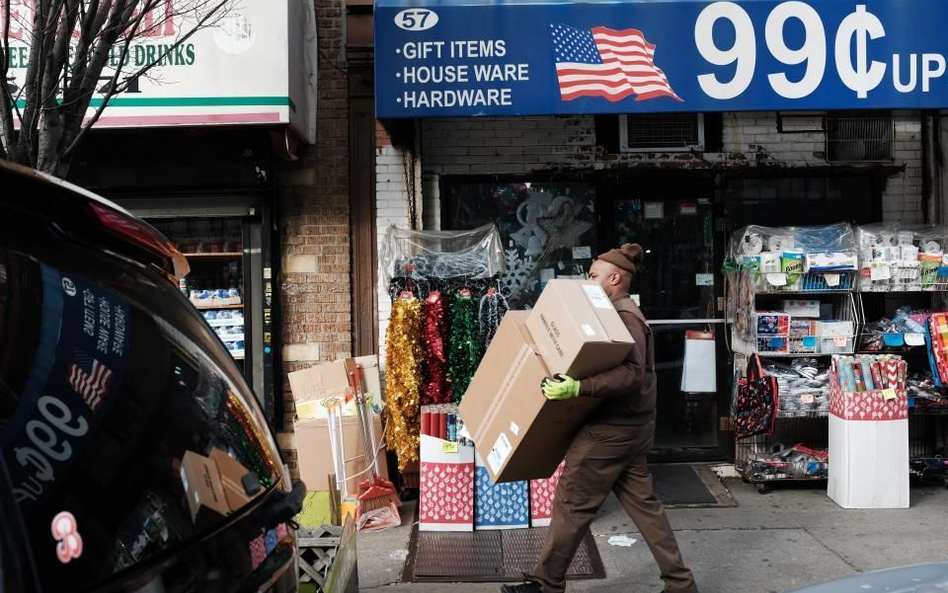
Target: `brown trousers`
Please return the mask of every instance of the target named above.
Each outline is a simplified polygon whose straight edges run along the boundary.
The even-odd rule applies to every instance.
[[[653,422],[642,426],[623,426],[596,424],[585,426],[575,438],[566,456],[566,466],[555,495],[552,522],[540,557],[531,577],[541,585],[544,593],[561,593],[565,591],[568,568],[588,528],[610,491],[614,492],[651,551],[661,571],[665,593],[697,593],[697,588],[692,572],[684,565],[677,542],[661,502],[654,495],[652,478],[646,463],[646,455],[653,443],[655,426]]]

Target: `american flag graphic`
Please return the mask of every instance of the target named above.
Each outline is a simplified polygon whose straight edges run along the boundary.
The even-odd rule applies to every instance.
[[[583,97],[602,97],[614,103],[633,95],[639,101],[662,97],[670,97],[680,102],[684,101],[672,89],[665,74],[654,63],[655,45],[647,42],[642,32],[635,29],[617,30],[601,27],[583,30],[561,24],[550,24],[557,73],[562,99],[568,101]]]
[[[101,403],[102,397],[106,395],[114,373],[95,359],[92,364],[91,372],[87,372],[73,362],[68,367],[68,380],[70,385],[83,399],[94,412]]]

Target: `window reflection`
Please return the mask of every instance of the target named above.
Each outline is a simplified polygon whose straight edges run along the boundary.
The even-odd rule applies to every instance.
[[[45,589],[66,591],[87,585],[190,542],[217,527],[278,482],[283,468],[254,399],[220,361],[231,363],[208,328],[186,317],[198,314],[186,307],[167,308],[174,286],[143,288],[127,283],[128,294],[95,277],[61,270],[17,255],[0,247],[0,437],[6,467]],[[49,529],[54,518],[66,512],[82,541],[82,554],[64,563]],[[252,530],[226,544],[234,570],[250,570],[252,548],[247,545],[261,534]]]

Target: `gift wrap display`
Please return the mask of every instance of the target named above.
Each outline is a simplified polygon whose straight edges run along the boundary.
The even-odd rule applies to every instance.
[[[483,530],[513,529],[530,527],[530,489],[527,481],[503,483],[494,483],[480,454],[475,456],[475,529]]]
[[[431,436],[421,435],[421,478],[419,502],[419,529],[423,531],[474,531],[474,496],[475,488],[474,447],[464,444],[444,440]]]
[[[832,364],[829,429],[830,457],[828,495],[843,508],[909,508],[908,405],[906,391],[906,363],[897,356],[876,356],[865,355],[854,357],[835,357]]]
[[[549,526],[552,520],[553,504],[559,481],[565,469],[565,461],[562,461],[550,478],[530,480],[530,503],[531,525],[534,527]]]

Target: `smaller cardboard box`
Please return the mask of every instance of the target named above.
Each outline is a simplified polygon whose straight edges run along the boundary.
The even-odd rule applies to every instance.
[[[225,496],[230,512],[236,512],[248,504],[257,496],[263,492],[264,488],[257,483],[256,491],[248,494],[244,481],[251,472],[243,466],[240,462],[233,458],[224,451],[216,447],[211,450],[210,458],[217,466]]]
[[[328,490],[328,476],[335,473],[328,422],[326,418],[296,421],[294,425],[294,436],[298,459],[300,478],[306,485],[308,491]],[[349,493],[357,494],[359,483],[370,478],[369,472],[353,477],[367,469],[371,460],[365,461],[363,454],[362,436],[358,416],[344,416],[343,421],[343,445],[347,459],[346,472],[349,477],[347,485]],[[381,416],[373,413],[372,418],[376,443],[381,442],[382,436]],[[386,455],[382,452],[378,454],[380,476],[384,478],[388,477],[387,462]]]
[[[554,374],[566,374],[578,380],[618,366],[627,356],[634,344],[632,337],[611,301],[599,285],[589,281],[554,279],[547,284],[525,323],[549,371]]]
[[[319,402],[325,398],[342,396],[351,393],[349,378],[344,361],[341,360],[318,365],[288,374],[298,419],[304,420],[327,418],[326,409]],[[356,363],[362,368],[365,393],[370,394],[380,406],[382,401],[380,376],[377,356],[371,355],[355,358]],[[345,414],[355,415],[354,405],[345,407]]]
[[[494,482],[508,482],[550,477],[563,458],[577,431],[588,416],[600,403],[598,399],[580,397],[562,401],[548,401],[541,392],[541,381],[551,374],[533,343],[526,324],[530,313],[522,311],[509,311],[504,317],[492,342],[484,356],[459,407],[459,412]]]
[[[186,451],[181,461],[180,474],[194,525],[205,525],[212,523],[229,514],[230,510],[216,463],[212,459],[191,451]]]
[[[420,443],[421,477],[419,507],[419,531],[434,531],[469,532],[474,530],[474,491],[475,487],[474,448],[459,443],[447,441],[422,434]]]

